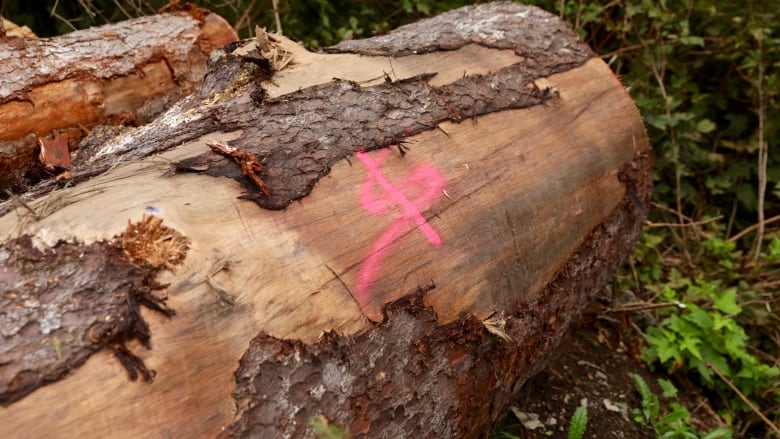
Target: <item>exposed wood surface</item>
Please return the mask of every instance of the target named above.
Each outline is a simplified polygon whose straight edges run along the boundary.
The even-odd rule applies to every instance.
[[[0,216],[0,240],[29,233],[44,247],[61,239],[106,240],[149,211],[191,240],[191,247],[178,271],[161,273],[157,281],[167,284],[167,305],[178,313],[172,319],[142,310],[152,335],[150,351],[130,341],[127,346],[158,374],[152,383],[131,383],[109,351],[98,352],[69,375],[0,410],[0,432],[22,432],[33,437],[209,437],[217,434],[257,436],[264,428],[297,436],[306,417],[322,413],[353,430],[357,437],[392,437],[396,433],[457,437],[478,434],[480,428],[495,419],[552,348],[587,297],[603,285],[637,237],[644,213],[632,200],[649,201],[649,147],[640,116],[620,83],[599,58],[563,64],[544,75],[549,57],[542,49],[491,44],[474,35],[450,50],[396,57],[349,54],[305,54],[285,41],[295,63],[264,81],[265,96],[261,103],[252,102],[254,87],[223,81],[216,77],[153,123],[99,145],[77,171],[85,176],[74,185],[25,202],[41,218],[35,221],[21,205]],[[512,79],[537,70],[520,84],[537,100],[483,111],[479,98],[467,106],[458,95],[419,97],[415,105],[430,106],[428,111],[409,117],[402,106],[375,112],[380,119],[363,121],[359,112],[351,115],[348,98],[336,110],[346,113],[342,128],[326,127],[317,138],[278,139],[274,125],[293,118],[300,133],[315,126],[327,106],[294,107],[296,84],[316,99],[316,90],[326,90],[329,100],[339,87],[358,101],[364,93],[458,90],[465,81],[477,87],[503,71]],[[288,161],[275,155],[286,143],[292,157],[302,144],[307,154],[322,154],[323,145],[343,149],[303,175],[305,191],[288,193],[271,211],[262,196],[238,200],[253,188],[234,161],[212,153],[205,141],[217,140],[258,154],[266,168],[259,173],[276,195],[297,182],[274,178]],[[374,382],[348,389],[334,400],[325,399],[336,381],[298,378],[302,388],[274,387],[282,405],[268,408],[278,418],[268,421],[252,409],[264,401],[258,377],[283,377],[295,370],[317,373],[308,360],[345,368],[345,375],[374,373]],[[499,4],[492,14],[511,14],[527,26],[556,19],[518,5]],[[208,169],[225,169],[226,178],[199,173],[172,173],[173,164],[213,157]],[[327,138],[361,123],[371,144],[329,144]],[[393,392],[385,406],[359,410],[354,390]],[[509,343],[490,334],[480,321],[505,312]],[[436,394],[440,399],[416,417],[402,409],[415,385],[424,390],[415,406],[424,407]],[[409,355],[382,358],[383,344],[392,342],[409,350]],[[374,355],[399,367],[395,372],[359,362]],[[407,357],[422,362],[418,381],[413,369],[397,363]],[[379,386],[386,379],[398,383],[409,377],[407,388]],[[110,156],[128,159],[105,173],[86,179],[111,167]],[[336,330],[344,339],[332,336],[316,345],[322,333]],[[403,139],[407,154],[386,146]],[[244,352],[236,397],[234,373]],[[576,42],[572,33],[561,30],[555,38]],[[399,300],[382,324],[384,305]],[[288,115],[273,112],[286,105],[298,111]],[[170,151],[143,159],[157,148]],[[305,410],[287,410],[308,401]],[[308,169],[297,160],[292,169]],[[513,87],[510,80],[494,87]],[[441,389],[426,387],[439,380]],[[382,71],[392,75],[387,85]]]
[[[49,39],[9,38],[0,40],[0,148],[4,158],[0,173],[0,186],[7,185],[30,169],[36,157],[28,152],[37,145],[36,139],[25,140],[29,133],[42,137],[55,129],[76,129],[75,137],[80,130],[98,123],[136,122],[144,123],[199,86],[206,69],[206,61],[211,50],[237,40],[236,34],[227,22],[216,14],[208,13],[196,19],[187,14],[166,14],[140,18],[80,31]]]
[[[16,37],[37,38],[37,37],[28,26],[19,26],[12,22],[0,16],[0,21],[3,21],[0,24],[0,39],[4,35],[10,37]]]

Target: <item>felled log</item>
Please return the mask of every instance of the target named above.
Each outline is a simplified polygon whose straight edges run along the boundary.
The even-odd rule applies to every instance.
[[[19,26],[12,22],[0,16],[0,38],[5,37],[3,36],[16,37],[37,38],[37,37],[28,26]]]
[[[317,416],[350,431],[353,437],[477,437],[504,414],[526,380],[538,371],[587,300],[607,283],[638,237],[650,196],[651,150],[638,113],[626,91],[604,63],[552,14],[509,2],[461,8],[371,39],[344,42],[321,54],[309,53],[286,39],[268,34],[213,53],[203,86],[154,121],[125,134],[83,144],[69,183],[47,182],[0,205],[1,307],[15,312],[0,315],[0,431],[36,436],[313,437],[308,423]],[[146,383],[130,383],[125,372],[146,379]]]
[[[206,70],[207,56],[213,49],[237,40],[237,36],[229,24],[218,15],[201,10],[190,9],[188,14],[184,12],[146,17],[75,32],[51,39],[33,39],[0,35],[0,156],[6,166],[0,167],[0,189],[25,186],[24,175],[33,171],[38,160],[39,140],[55,130],[62,131],[75,147],[85,130],[97,124],[134,124],[147,122],[198,87]]]

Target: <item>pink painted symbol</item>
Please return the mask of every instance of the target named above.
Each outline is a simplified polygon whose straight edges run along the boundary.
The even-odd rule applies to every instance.
[[[409,221],[413,221],[429,242],[434,246],[441,245],[441,238],[421,214],[431,203],[441,196],[445,181],[443,175],[434,167],[427,165],[419,165],[397,186],[408,193],[416,190],[417,195],[411,200],[385,178],[379,168],[390,151],[385,150],[376,155],[376,162],[363,151],[357,152],[357,157],[367,169],[367,176],[360,193],[360,202],[367,212],[378,216],[386,213],[396,204],[401,210],[396,214],[396,219],[375,241],[369,254],[362,266],[357,279],[356,292],[358,300],[363,304],[367,298],[370,287],[376,278],[380,262],[391,245],[404,235]],[[378,196],[373,191],[375,185],[385,192]]]

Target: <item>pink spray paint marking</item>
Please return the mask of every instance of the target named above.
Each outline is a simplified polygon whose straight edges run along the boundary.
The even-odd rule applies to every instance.
[[[358,275],[356,293],[358,300],[363,304],[367,298],[370,288],[377,276],[380,262],[391,245],[404,235],[409,221],[413,221],[433,247],[441,245],[441,238],[422,215],[421,211],[426,209],[434,201],[441,196],[445,181],[443,175],[434,167],[427,165],[419,165],[397,186],[406,190],[418,190],[417,196],[410,200],[386,179],[379,168],[389,152],[385,150],[378,154],[375,161],[365,153],[361,151],[357,153],[357,157],[367,169],[367,176],[360,193],[360,203],[371,215],[382,215],[396,205],[400,207],[396,219],[375,241],[368,256],[362,266]],[[375,184],[385,192],[377,197],[373,191]]]

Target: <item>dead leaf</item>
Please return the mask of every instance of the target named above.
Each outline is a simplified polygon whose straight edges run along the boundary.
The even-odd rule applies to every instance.
[[[503,312],[498,315],[493,315],[486,319],[482,322],[487,331],[494,335],[495,335],[507,342],[514,342],[510,335],[506,333],[505,329],[506,325],[506,321],[503,316]]]
[[[70,153],[67,139],[61,135],[58,131],[54,131],[51,136],[38,138],[40,149],[39,160],[47,170],[53,171],[57,169],[66,170],[70,170],[71,166]]]
[[[531,430],[540,429],[538,428],[544,429],[545,425],[538,419],[538,415],[534,413],[529,413],[521,411],[518,407],[512,405],[511,410],[512,412],[526,429]]]

